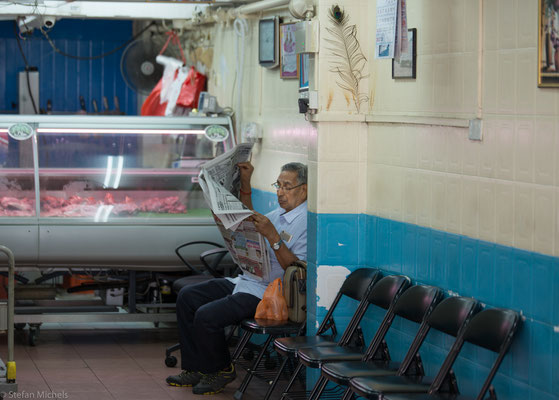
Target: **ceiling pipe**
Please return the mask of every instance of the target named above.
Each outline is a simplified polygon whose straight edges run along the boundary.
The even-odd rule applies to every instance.
[[[269,9],[285,6],[289,4],[290,0],[263,0],[257,2],[240,6],[234,9],[230,10],[229,14],[233,18],[243,15],[255,13]]]

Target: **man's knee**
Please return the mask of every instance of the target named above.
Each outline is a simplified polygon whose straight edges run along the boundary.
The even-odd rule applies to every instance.
[[[196,308],[193,306],[192,302],[195,296],[195,290],[194,285],[190,285],[184,287],[180,289],[179,293],[177,295],[177,299],[176,303],[177,309],[184,309],[182,310],[188,309],[192,310]]]
[[[207,329],[220,329],[231,324],[230,318],[227,318],[227,321],[222,317],[228,314],[228,310],[217,307],[214,301],[205,305],[199,308],[195,313],[193,322],[194,326],[198,326],[203,327]]]

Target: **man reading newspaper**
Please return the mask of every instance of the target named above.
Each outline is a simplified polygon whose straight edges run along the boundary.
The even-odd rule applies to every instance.
[[[193,394],[213,394],[221,392],[225,386],[236,378],[236,372],[231,362],[224,331],[225,326],[237,324],[247,318],[252,318],[269,282],[283,275],[283,271],[296,259],[306,259],[307,231],[307,167],[299,163],[288,163],[282,167],[279,177],[272,185],[276,190],[279,208],[265,215],[255,212],[249,217],[255,228],[267,240],[270,265],[270,275],[265,281],[246,274],[233,278],[214,279],[195,285],[184,287],[178,295],[176,308],[181,348],[181,374],[167,377],[166,382],[171,386],[193,387]],[[251,186],[250,181],[254,169],[250,162],[239,162],[238,166],[240,175],[240,198],[244,205],[252,210]]]

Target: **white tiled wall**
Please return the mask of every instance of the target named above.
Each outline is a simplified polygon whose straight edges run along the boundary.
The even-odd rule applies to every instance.
[[[559,187],[559,89],[537,89],[537,3],[520,0],[484,0],[484,42],[482,109],[483,141],[469,141],[467,128],[412,123],[390,124],[369,124],[367,209],[368,213],[551,255],[559,255],[558,193]],[[469,0],[437,1],[408,2],[409,26],[418,28],[417,80],[401,82],[390,79],[390,62],[378,61],[374,113],[380,115],[397,115],[411,113],[420,116],[435,116],[469,119],[477,114],[477,66],[478,2]]]
[[[229,106],[235,110],[235,118],[243,123],[256,122],[263,128],[263,141],[255,145],[252,158],[255,170],[252,182],[255,188],[268,191],[272,190],[270,184],[276,179],[281,165],[293,161],[307,163],[308,143],[316,134],[314,126],[305,120],[304,115],[298,113],[298,79],[280,79],[279,68],[267,69],[260,67],[258,63],[258,18],[246,18],[249,29],[245,39],[242,95],[241,99],[242,105],[240,109],[236,105],[235,83],[239,76],[237,69],[237,61],[241,51],[237,49],[237,39],[233,24],[218,24],[213,27],[214,47],[214,62],[209,77],[208,88],[211,93],[217,96],[220,106]],[[285,23],[290,21],[290,15],[284,11],[283,15]]]

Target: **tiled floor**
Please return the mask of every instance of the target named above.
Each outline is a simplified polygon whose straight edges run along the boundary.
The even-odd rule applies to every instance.
[[[26,330],[16,332],[15,358],[17,370],[18,395],[5,398],[60,398],[72,400],[104,400],[179,399],[183,400],[212,398],[219,399],[231,399],[236,389],[241,383],[242,374],[220,394],[213,396],[201,396],[193,395],[190,388],[179,388],[167,386],[165,382],[166,376],[180,372],[178,368],[167,368],[164,364],[165,348],[177,341],[176,327],[154,329],[148,325],[132,328],[109,326],[97,327],[85,326],[63,327],[53,324],[42,326],[35,348],[27,344]],[[257,380],[253,380],[243,398],[245,400],[261,400],[266,390],[265,385]],[[0,356],[5,362],[7,356],[6,335],[0,335]]]

